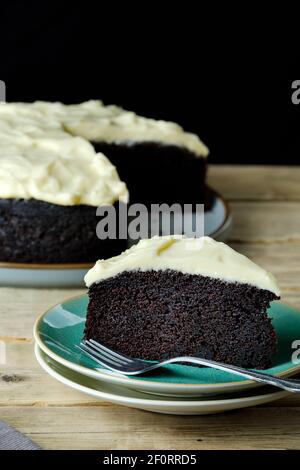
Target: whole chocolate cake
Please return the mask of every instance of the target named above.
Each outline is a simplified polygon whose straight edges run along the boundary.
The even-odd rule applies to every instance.
[[[66,105],[59,103],[36,102],[31,105],[31,110],[52,121],[60,123],[62,129],[75,136],[79,136],[91,142],[97,152],[103,152],[117,169],[121,180],[125,181],[129,190],[131,203],[137,202],[148,205],[152,203],[204,203],[206,209],[210,209],[212,202],[212,194],[205,185],[205,180],[207,165],[208,148],[204,145],[197,135],[185,131],[176,123],[143,117],[114,105],[105,106],[101,101],[92,100],[76,105]]]
[[[103,154],[96,153],[92,145],[81,137],[74,137],[63,131],[55,121],[44,122],[40,115],[21,105],[0,104],[0,261],[9,262],[54,263],[69,263],[92,262],[101,257],[109,257],[119,253],[126,247],[124,240],[100,240],[95,231],[100,218],[96,216],[96,208],[101,206],[118,208],[119,202],[126,203],[128,199],[128,193],[125,183],[121,182],[115,168]]]
[[[129,189],[130,201],[148,205],[152,203],[205,203],[205,209],[211,208],[213,194],[205,187],[206,159],[208,150],[196,135],[186,132],[177,124],[142,117],[116,106],[104,106],[101,101],[91,101],[74,105],[38,101],[33,103],[0,103],[0,261],[10,262],[65,263],[87,262],[109,257],[121,252],[126,246],[124,240],[98,240],[96,233],[97,220],[96,207],[109,206],[129,201],[125,182]]]
[[[276,352],[276,335],[267,312],[270,302],[280,297],[279,289],[272,275],[226,245],[205,237],[194,239],[182,237],[155,237],[140,242],[120,255],[108,260],[101,260],[87,273],[85,280],[89,290],[89,302],[85,330],[85,338],[95,340],[111,348],[130,356],[151,360],[157,360],[184,355],[198,356],[245,367],[263,369],[269,367]]]

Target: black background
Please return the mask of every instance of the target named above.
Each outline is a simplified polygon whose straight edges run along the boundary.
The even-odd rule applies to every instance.
[[[113,12],[107,13],[102,4],[67,2],[44,2],[7,2],[2,6],[0,36],[1,41],[0,78],[6,82],[8,101],[57,100],[70,103],[91,99],[101,99],[108,104],[117,104],[146,116],[177,121],[187,130],[198,133],[211,150],[210,161],[216,163],[298,164],[300,151],[300,106],[293,105],[291,99],[291,84],[297,77],[295,56],[292,61],[279,55],[278,49],[269,47],[269,39],[265,43],[253,41],[257,35],[252,26],[248,40],[241,36],[244,24],[236,32],[225,22],[225,34],[213,21],[209,23],[198,9],[176,10],[175,6],[165,14],[156,4],[138,3],[130,11],[130,4],[126,4],[124,12],[116,2]]]

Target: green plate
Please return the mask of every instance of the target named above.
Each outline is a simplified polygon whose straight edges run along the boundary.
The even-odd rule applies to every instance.
[[[181,365],[170,365],[155,371],[149,375],[137,376],[133,378],[125,377],[102,368],[95,362],[81,353],[76,347],[80,342],[83,336],[88,300],[88,296],[84,295],[66,301],[54,307],[44,314],[37,320],[34,333],[37,343],[46,354],[66,366],[83,374],[102,380],[126,385],[133,388],[155,393],[183,396],[211,393],[223,393],[248,388],[260,385],[250,380],[222,371],[204,367],[203,368]],[[271,374],[285,376],[294,374],[300,370],[300,362],[296,364],[292,362],[292,355],[295,350],[291,347],[294,340],[300,339],[300,312],[282,303],[274,302],[268,312],[273,321],[279,343],[279,351],[274,361],[274,366],[266,371]]]

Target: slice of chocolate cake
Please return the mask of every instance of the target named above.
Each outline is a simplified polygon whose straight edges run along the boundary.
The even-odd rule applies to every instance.
[[[245,367],[263,369],[270,366],[276,350],[276,335],[266,311],[271,301],[279,298],[280,294],[276,281],[272,275],[226,245],[206,237],[195,239],[180,237],[155,237],[140,242],[117,257],[98,261],[84,278],[89,289],[89,302],[85,330],[85,338],[95,340],[109,347],[132,357],[155,360],[185,355],[198,356]]]
[[[96,153],[92,145],[84,139],[67,134],[53,121],[47,123],[37,115],[27,111],[25,106],[0,104],[0,261],[9,262],[52,263],[69,263],[92,262],[101,257],[109,257],[119,253],[125,248],[125,240],[101,240],[97,238],[96,229],[99,219],[95,214],[98,206],[112,206],[128,200],[128,192],[125,184],[120,180],[115,168],[103,154]]]

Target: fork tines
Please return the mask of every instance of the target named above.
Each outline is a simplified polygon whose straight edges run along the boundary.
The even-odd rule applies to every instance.
[[[92,339],[90,340],[83,340],[78,347],[79,349],[90,357],[95,360],[100,364],[110,368],[114,368],[119,371],[124,370],[133,363],[132,359],[126,356],[120,354],[108,348]]]

